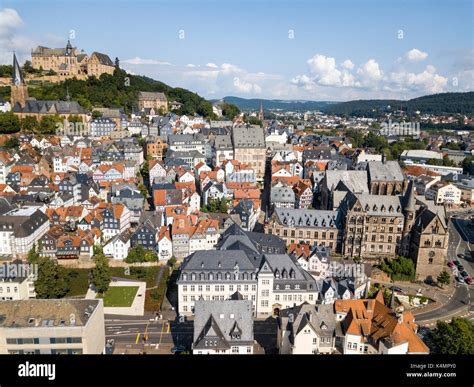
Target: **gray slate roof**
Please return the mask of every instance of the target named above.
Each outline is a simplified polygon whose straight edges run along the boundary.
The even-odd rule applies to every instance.
[[[339,211],[318,210],[304,209],[296,209],[276,208],[275,212],[278,222],[283,225],[305,227],[311,228],[318,227],[337,228],[341,226],[341,217]]]
[[[368,170],[371,181],[382,181],[403,182],[404,177],[399,164],[398,161],[384,161],[386,162],[378,161],[368,161]]]
[[[253,345],[254,335],[253,328],[252,305],[252,301],[246,300],[206,301],[198,299],[195,303],[195,309],[193,349],[210,349],[215,350],[230,349],[231,346],[240,345]]]

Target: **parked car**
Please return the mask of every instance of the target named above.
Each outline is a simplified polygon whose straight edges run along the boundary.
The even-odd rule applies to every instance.
[[[106,343],[105,350],[106,354],[113,354],[115,346],[115,342],[114,339],[108,339]]]
[[[461,263],[459,260],[455,260],[454,263],[458,268],[463,265]]]
[[[458,259],[459,258],[463,258],[465,256],[462,254],[457,254]]]
[[[174,346],[171,350],[172,353],[174,354],[178,354],[186,351],[186,348],[182,345],[176,345],[178,346]]]
[[[448,261],[447,266],[451,268],[453,268],[455,266],[453,261]]]
[[[471,276],[467,276],[469,277],[464,278],[464,280],[466,283],[470,285],[474,282],[472,277]]]
[[[461,274],[463,278],[469,277],[469,274],[464,270],[459,274]]]
[[[456,278],[459,283],[465,283],[465,281],[462,276],[458,275]]]

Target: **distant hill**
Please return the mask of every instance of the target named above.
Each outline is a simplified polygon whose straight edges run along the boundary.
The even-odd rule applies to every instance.
[[[472,114],[474,111],[474,92],[468,92],[464,93],[443,93],[424,96],[405,101],[401,100],[359,100],[344,102],[328,105],[322,110],[327,113],[331,114],[376,117],[383,113],[401,109],[410,115],[418,111],[422,113],[442,115],[445,114]]]
[[[264,110],[273,109],[280,109],[286,111],[297,111],[320,110],[332,103],[333,102],[321,101],[291,100],[281,100],[259,99],[248,99],[232,96],[227,96],[222,99],[227,103],[233,104],[239,107],[240,110],[246,111],[253,110],[255,111],[260,109],[262,103]],[[214,103],[220,100],[211,100]]]
[[[293,100],[248,99],[233,96],[229,96],[222,98],[228,103],[234,104],[242,110],[259,110],[261,102],[265,110],[272,109],[281,109],[285,111],[296,111],[319,110],[331,114],[373,117],[377,117],[384,113],[396,110],[402,109],[409,114],[413,114],[417,111],[423,113],[436,114],[440,115],[445,114],[472,114],[474,111],[474,92],[467,92],[465,93],[445,93],[429,95],[416,98],[407,101],[390,99],[370,100],[356,100],[344,102]],[[211,100],[211,102],[215,102],[219,100]]]

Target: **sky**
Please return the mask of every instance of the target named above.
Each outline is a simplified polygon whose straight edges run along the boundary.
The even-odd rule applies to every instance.
[[[184,87],[210,99],[232,95],[246,98],[297,99],[324,101],[337,101],[374,98],[393,98],[406,99],[429,94],[451,91],[474,91],[474,0],[383,0],[282,1],[192,0],[155,1],[149,0],[81,0],[77,1],[29,0],[0,0],[0,63],[11,63],[14,50],[21,61],[30,59],[31,49],[39,45],[50,47],[64,47],[68,38],[74,46],[90,54],[94,51],[108,54],[112,59],[119,58],[121,67],[134,74],[146,75],[175,87]]]

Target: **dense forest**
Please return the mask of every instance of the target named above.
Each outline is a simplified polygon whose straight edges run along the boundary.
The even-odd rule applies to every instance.
[[[474,92],[468,92],[464,93],[445,93],[429,95],[405,101],[397,100],[361,100],[351,101],[328,105],[323,109],[326,113],[346,116],[350,115],[359,116],[372,117],[376,118],[383,114],[396,110],[402,110],[409,115],[412,115],[419,111],[423,114],[433,114],[437,115],[450,114],[472,114],[474,111]]]

